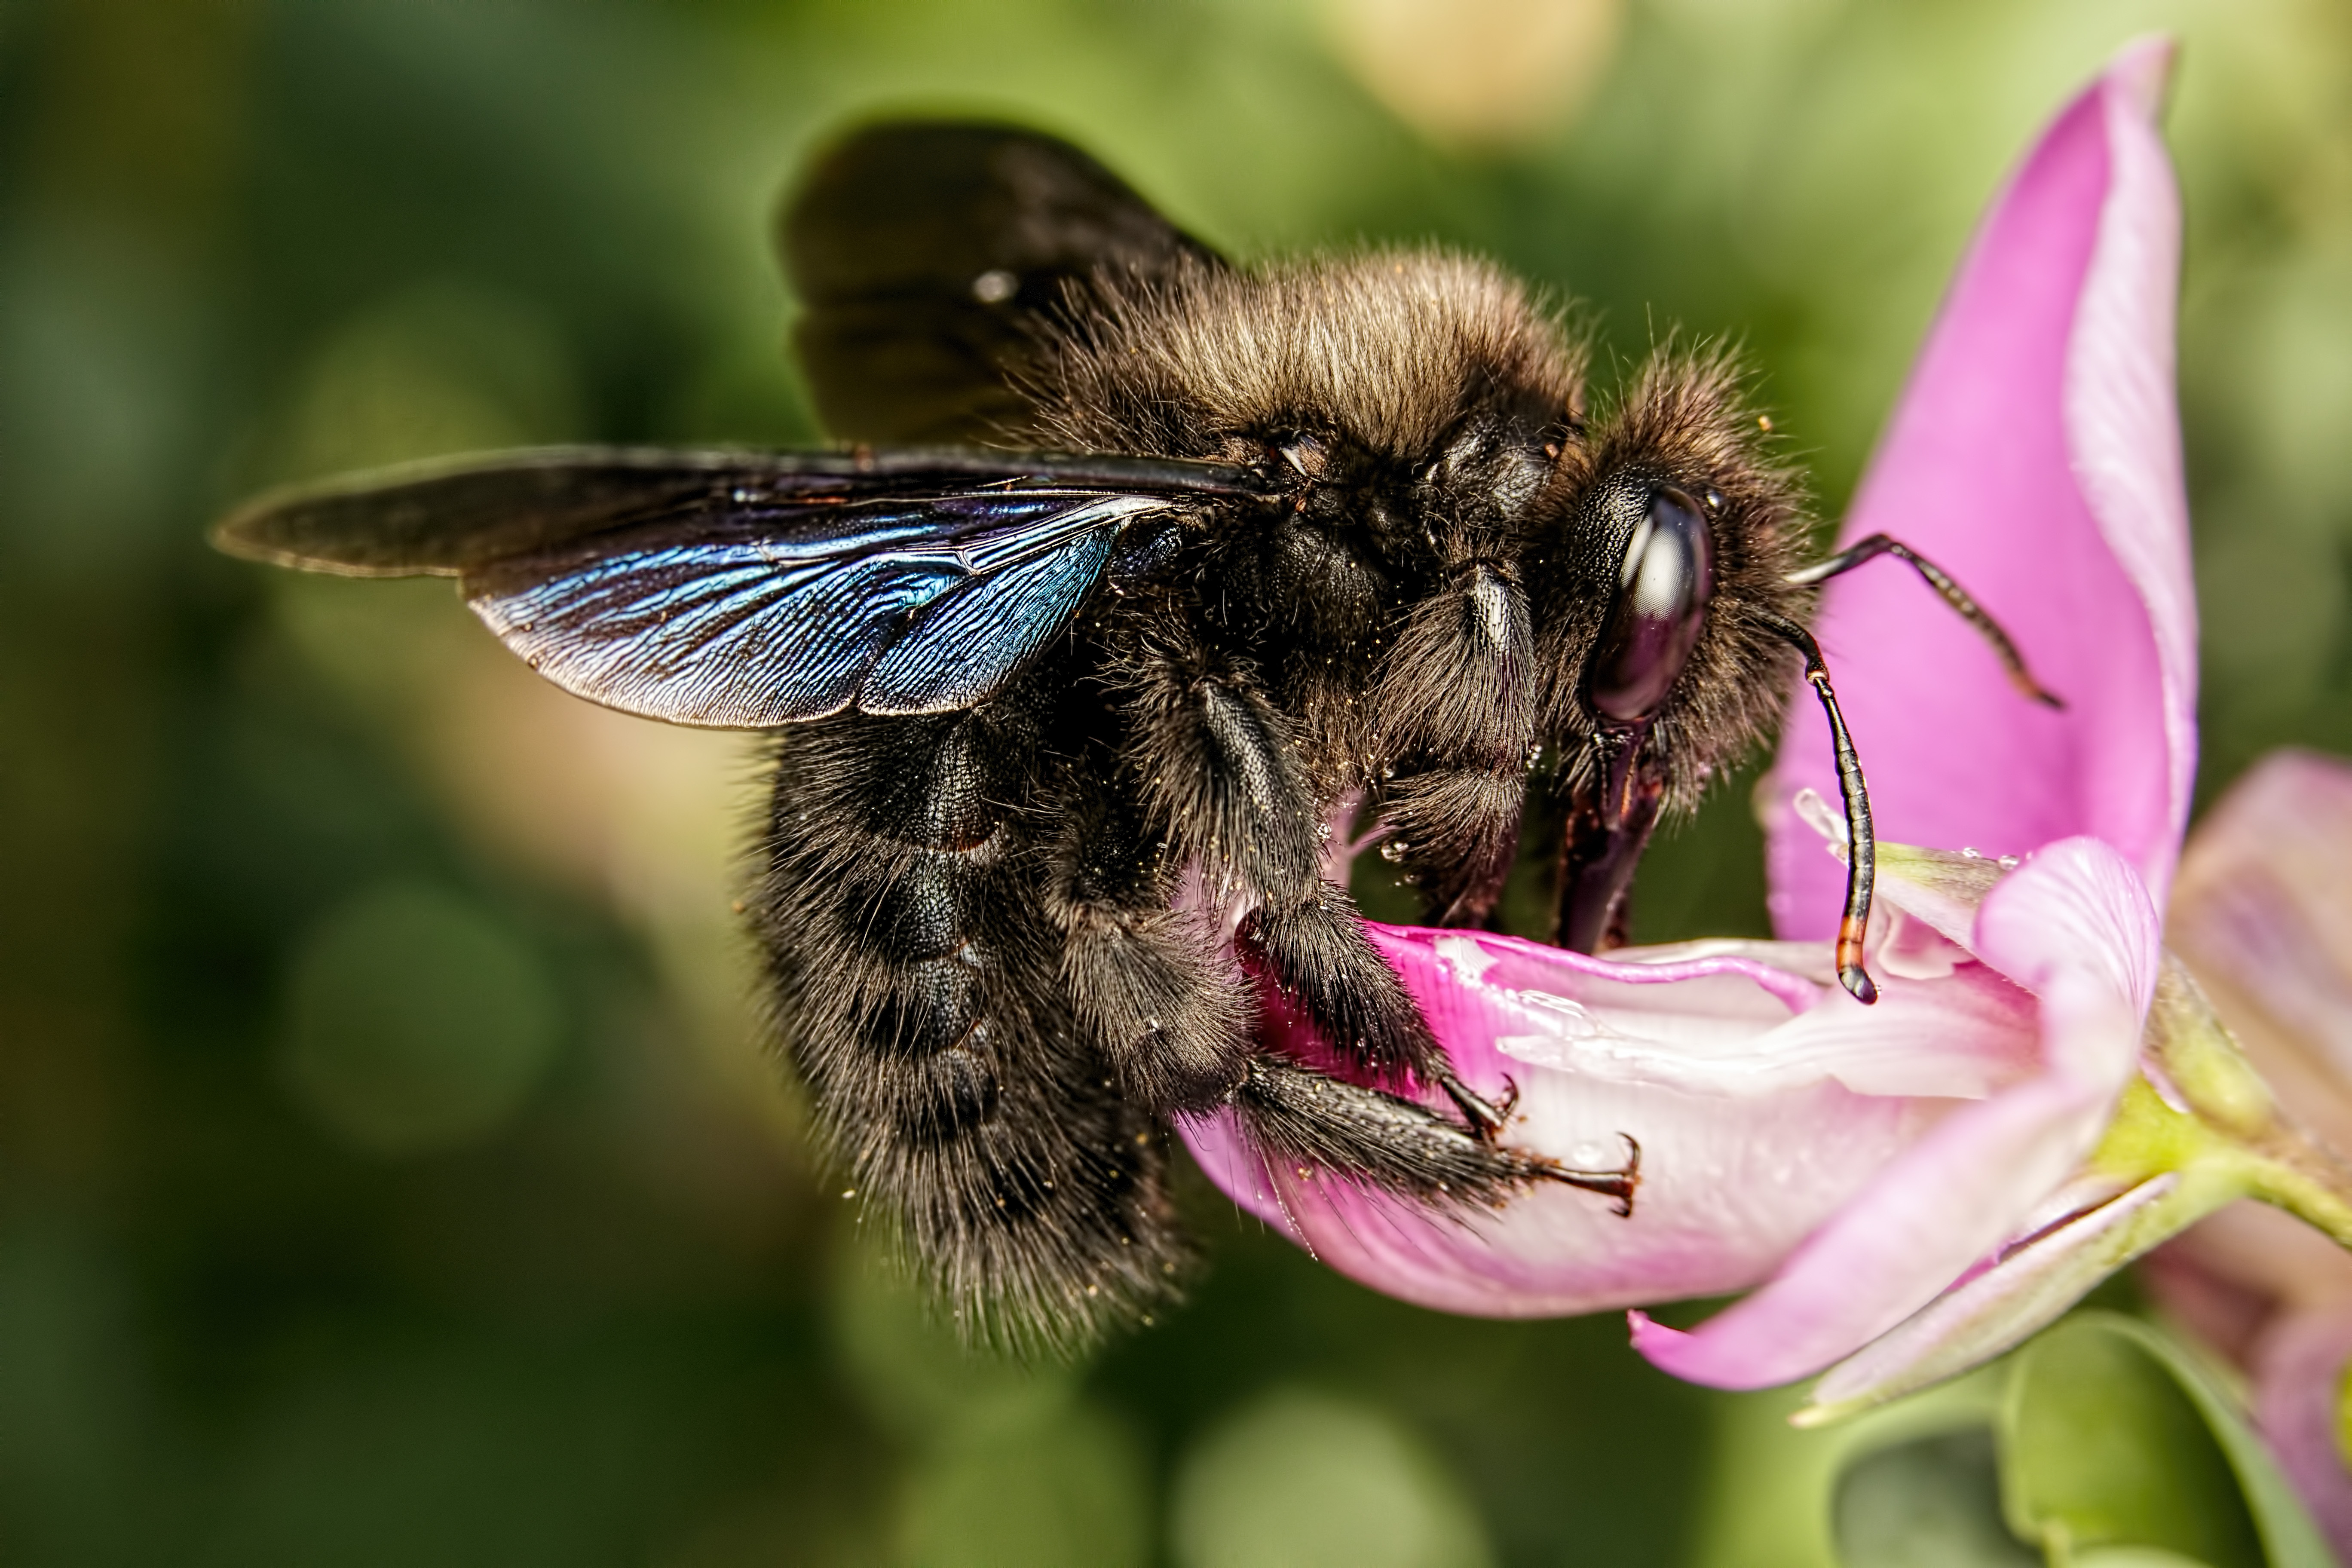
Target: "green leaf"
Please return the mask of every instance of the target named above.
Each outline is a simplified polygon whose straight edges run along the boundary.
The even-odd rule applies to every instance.
[[[1832,1505],[1832,1529],[1842,1568],[2038,1568],[2042,1554],[2017,1540],[2003,1521],[1993,1429],[1989,1426],[1972,1426],[1894,1444],[1867,1452],[1850,1465],[1838,1480]]]
[[[2334,1561],[2265,1450],[2244,1425],[2231,1398],[2171,1339],[2143,1322],[2105,1312],[2078,1313],[2018,1353],[2000,1424],[2001,1490],[2010,1525],[2021,1536],[2042,1542],[2053,1565],[2147,1562],[2146,1552],[2118,1556],[2116,1548],[2155,1549],[2216,1568],[2326,1568]]]
[[[2279,1470],[2268,1448],[2245,1422],[2241,1400],[2217,1382],[2198,1356],[2172,1336],[2143,1321],[2102,1313],[2096,1316],[2158,1361],[2188,1394],[2231,1464],[2273,1568],[2337,1568],[2337,1562],[2291,1484]]]

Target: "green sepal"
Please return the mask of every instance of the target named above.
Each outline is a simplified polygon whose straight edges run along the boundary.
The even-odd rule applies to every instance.
[[[2155,1326],[2111,1312],[2086,1310],[2049,1331],[2013,1357],[1998,1426],[2003,1507],[2012,1531],[2042,1545],[2053,1568],[2086,1567],[2116,1548],[2154,1548],[2217,1568],[2334,1568],[2335,1559],[2266,1450],[2244,1423],[2238,1402],[2188,1349]]]

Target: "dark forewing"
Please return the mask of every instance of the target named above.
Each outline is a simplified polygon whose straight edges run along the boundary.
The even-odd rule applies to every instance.
[[[1030,346],[1037,321],[1058,306],[1065,285],[1104,266],[1154,274],[1184,257],[1214,262],[1214,254],[1169,223],[1107,168],[1064,141],[1003,125],[919,121],[882,123],[854,132],[817,159],[782,215],[779,239],[785,268],[803,307],[795,341],[824,424],[838,437],[880,442],[968,441],[1021,437],[1027,410],[1006,379]]]
[[[747,728],[793,722],[851,708],[879,714],[940,713],[982,702],[1066,625],[1115,560],[1155,556],[1135,546],[1206,503],[1255,497],[1250,476],[1206,465],[954,452],[784,455],[571,449],[418,468],[265,498],[225,521],[215,539],[234,553],[344,574],[457,574],[467,602],[501,638],[557,685],[613,708],[679,722]]]

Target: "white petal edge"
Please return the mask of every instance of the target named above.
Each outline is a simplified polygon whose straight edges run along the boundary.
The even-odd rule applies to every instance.
[[[2176,48],[2161,37],[2137,39],[2116,54],[2104,79],[2103,105],[2110,163],[2110,183],[2068,346],[2063,406],[2069,449],[2084,496],[2105,542],[2145,603],[2157,647],[2170,764],[2168,789],[2172,832],[2137,869],[2159,907],[2168,894],[2179,844],[2187,826],[2196,760],[2197,619],[2180,435],[2177,414],[2174,324],[2178,309],[2180,244],[2179,200],[2174,176],[2156,122]]]

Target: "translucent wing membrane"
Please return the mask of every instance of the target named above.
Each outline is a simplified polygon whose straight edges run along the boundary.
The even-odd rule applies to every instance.
[[[943,711],[982,701],[1064,626],[1098,578],[1123,521],[1170,509],[1164,496],[998,495],[843,505],[829,521],[855,523],[845,538],[702,538],[511,562],[467,576],[466,596],[479,616],[537,669],[566,689],[625,710],[690,723],[756,727],[816,718],[851,706],[886,715]],[[971,540],[948,531],[976,511],[989,531]]]
[[[452,574],[481,619],[541,673],[572,692],[633,713],[693,724],[764,728],[856,708],[878,714],[938,713],[983,701],[1063,628],[1116,560],[1166,560],[1156,536],[1204,500],[1257,495],[1248,475],[1206,465],[954,452],[773,456],[583,450],[525,454],[467,466],[413,469],[265,499],[221,526],[226,548],[281,563],[355,574]]]
[[[1100,575],[1117,532],[1096,520],[1086,532],[991,577],[967,578],[933,600],[859,684],[857,707],[877,713],[933,712],[962,708],[982,700],[1003,678],[1060,628]],[[1125,516],[1160,507],[1141,498],[1119,496],[1081,510]]]

